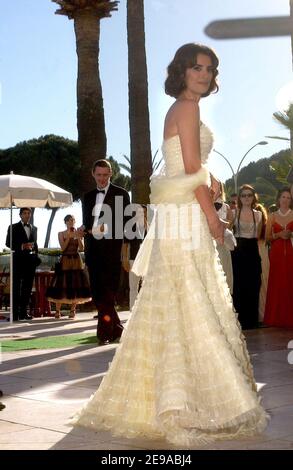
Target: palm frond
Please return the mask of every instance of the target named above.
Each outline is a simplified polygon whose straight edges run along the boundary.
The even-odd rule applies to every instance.
[[[131,161],[129,157],[127,155],[123,154],[123,157],[129,164],[131,167]]]
[[[119,167],[123,169],[129,173],[130,175],[131,173],[131,168],[125,164],[121,163],[119,163]]]
[[[90,10],[99,18],[110,17],[112,12],[118,10],[118,0],[110,1],[112,0],[51,0],[59,5],[60,9],[56,10],[55,13],[61,15],[66,15],[69,19],[73,19],[75,15],[78,11],[85,10]]]
[[[156,157],[158,153],[159,149],[158,148],[152,158],[152,164],[154,165]]]
[[[159,167],[163,159],[162,157],[160,160],[153,165],[153,172],[155,172]]]
[[[291,103],[286,111],[282,112],[280,111],[273,113],[273,117],[283,126],[287,128],[289,131],[293,131],[293,103]]]

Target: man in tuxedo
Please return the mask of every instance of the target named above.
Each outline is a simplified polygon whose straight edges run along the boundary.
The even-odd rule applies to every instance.
[[[38,249],[37,242],[37,228],[29,223],[31,216],[31,209],[26,207],[20,209],[20,221],[12,225],[12,247],[10,243],[10,225],[8,229],[6,241],[6,246],[13,250],[13,320],[29,320],[33,318],[29,314],[28,316],[27,310],[30,298],[35,272],[39,259],[37,256]]]
[[[97,188],[85,194],[82,202],[83,218],[83,227],[85,239],[85,262],[88,269],[92,294],[98,313],[97,337],[101,343],[108,343],[120,337],[123,329],[115,307],[115,297],[118,289],[121,269],[121,252],[124,236],[125,225],[128,220],[124,212],[126,206],[130,204],[130,199],[126,190],[111,183],[112,169],[109,161],[101,159],[93,163],[92,175],[95,180]]]

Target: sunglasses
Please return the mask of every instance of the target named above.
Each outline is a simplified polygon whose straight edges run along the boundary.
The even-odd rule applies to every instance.
[[[252,195],[254,194],[248,193],[250,194],[241,194],[240,197],[242,198],[249,197],[249,198],[254,196]]]

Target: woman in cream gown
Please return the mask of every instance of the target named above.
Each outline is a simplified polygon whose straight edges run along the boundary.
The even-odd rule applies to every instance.
[[[202,45],[188,44],[180,48],[168,68],[168,77],[165,84],[166,92],[177,99],[166,115],[163,149],[166,169],[151,181],[151,202],[157,205],[157,212],[134,265],[134,272],[144,275],[144,281],[111,365],[98,390],[73,419],[72,423],[98,430],[105,429],[116,435],[132,438],[165,439],[177,446],[199,446],[217,439],[228,439],[251,435],[262,431],[266,425],[267,416],[259,402],[247,348],[233,309],[230,294],[216,251],[214,238],[223,243],[224,228],[215,210],[209,194],[209,173],[205,165],[213,143],[211,132],[199,119],[198,99],[218,89],[216,82],[218,59],[212,50]],[[167,234],[180,227],[185,219],[184,236],[172,237]],[[173,207],[174,217],[162,217],[166,205]],[[190,214],[187,218],[175,210],[180,206]]]

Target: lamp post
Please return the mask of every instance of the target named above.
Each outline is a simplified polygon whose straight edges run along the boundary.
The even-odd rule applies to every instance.
[[[265,145],[269,143],[266,141],[261,141],[255,144],[250,148],[248,150],[244,155],[241,160],[237,168],[236,173],[234,170],[231,164],[227,158],[221,153],[218,151],[214,149],[213,151],[221,156],[228,164],[232,172],[233,177],[234,181],[234,188],[236,195],[238,192],[238,175],[242,164],[245,158],[250,151],[254,148],[259,145]]]

